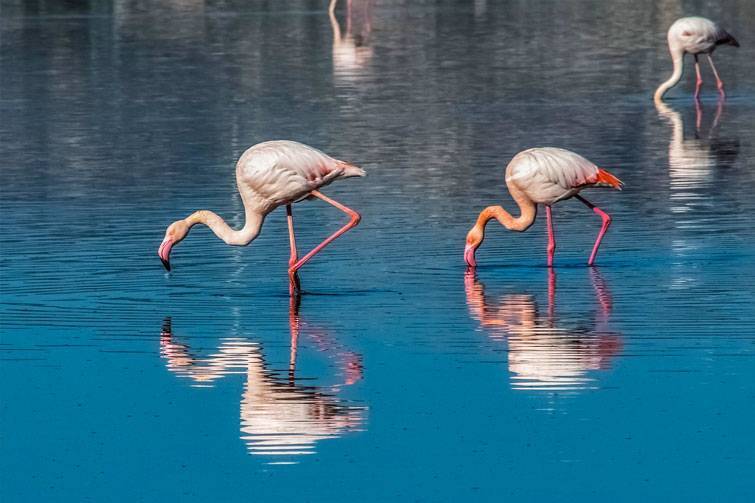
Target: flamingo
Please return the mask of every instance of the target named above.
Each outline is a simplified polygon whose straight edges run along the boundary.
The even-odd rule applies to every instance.
[[[621,190],[623,183],[609,172],[598,167],[583,157],[573,152],[559,148],[547,147],[528,149],[517,154],[507,166],[505,178],[508,189],[520,209],[520,216],[515,218],[500,206],[490,206],[481,211],[475,224],[467,235],[464,256],[466,263],[471,267],[476,266],[475,253],[483,241],[485,227],[488,221],[494,218],[509,230],[520,232],[526,231],[534,222],[537,214],[537,203],[545,206],[548,232],[547,265],[552,268],[554,254],[556,246],[552,222],[551,206],[557,202],[575,197],[602,218],[602,225],[588,262],[591,267],[594,263],[600,243],[611,222],[611,216],[578,194],[584,188],[596,186],[606,186]]]
[[[698,58],[698,54],[706,54],[712,70],[716,79],[718,89],[721,97],[725,97],[724,86],[723,82],[720,78],[712,59],[712,53],[718,45],[731,45],[739,48],[739,44],[735,38],[711,20],[700,17],[686,17],[676,20],[669,29],[667,37],[669,49],[673,62],[673,71],[672,76],[658,87],[654,95],[654,99],[657,103],[662,100],[665,93],[680,81],[683,71],[683,59],[685,52],[694,55],[697,80],[694,96],[698,100],[702,81]]]
[[[209,227],[215,235],[229,245],[246,246],[258,236],[266,215],[279,206],[286,205],[290,242],[289,276],[291,292],[300,288],[297,271],[316,254],[338,237],[358,224],[361,218],[359,213],[324,195],[317,190],[339,179],[366,176],[364,170],[347,162],[335,159],[314,148],[294,141],[281,140],[260,143],[251,147],[243,153],[236,165],[237,186],[245,209],[245,225],[239,230],[234,230],[217,214],[208,210],[198,210],[184,219],[173,222],[166,230],[164,239],[158,248],[158,254],[167,271],[171,270],[169,258],[172,248],[184,239],[195,224],[203,224]],[[321,199],[349,215],[350,221],[301,258],[297,254],[293,223],[292,204],[311,197]]]

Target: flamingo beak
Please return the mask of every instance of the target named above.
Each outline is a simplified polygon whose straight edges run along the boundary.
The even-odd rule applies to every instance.
[[[466,244],[464,254],[464,259],[468,266],[472,267],[476,267],[475,252],[475,246],[468,244]]]
[[[158,255],[161,260],[163,265],[167,271],[171,270],[169,259],[171,249],[173,242],[166,238],[161,244],[158,250]]]

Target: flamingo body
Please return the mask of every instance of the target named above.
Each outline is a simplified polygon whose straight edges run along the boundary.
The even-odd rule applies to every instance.
[[[492,219],[496,219],[507,229],[520,232],[526,231],[535,221],[538,203],[545,206],[549,239],[548,250],[548,265],[552,267],[555,242],[552,225],[551,205],[574,196],[602,218],[603,224],[588,262],[589,266],[593,264],[602,238],[611,222],[610,216],[579,195],[579,192],[588,187],[603,186],[621,189],[623,183],[617,178],[576,153],[560,148],[545,147],[529,149],[519,153],[510,162],[506,169],[506,184],[513,198],[520,208],[520,215],[515,218],[499,206],[491,206],[484,209],[479,215],[476,223],[467,235],[464,257],[469,266],[476,266],[475,252],[484,239],[485,225]]]
[[[685,52],[691,54],[711,53],[718,45],[727,44],[739,46],[738,42],[726,31],[714,22],[706,18],[700,17],[686,17],[676,20],[669,29],[667,36],[669,47],[680,48]]]
[[[721,95],[725,96],[723,89],[723,82],[720,78],[712,60],[712,54],[718,45],[731,45],[739,48],[737,40],[730,34],[713,21],[702,17],[686,17],[679,19],[672,24],[668,31],[667,36],[668,45],[673,64],[673,71],[672,76],[658,87],[654,96],[656,102],[661,101],[665,93],[679,82],[683,73],[683,59],[685,54],[690,54],[694,56],[697,79],[696,83],[695,98],[699,98],[699,93],[702,82],[698,59],[698,55],[702,54],[706,55],[716,79],[718,89]]]
[[[331,157],[316,149],[294,141],[269,141],[255,145],[244,152],[237,163],[236,170],[237,185],[245,208],[245,223],[242,229],[236,230],[230,228],[220,216],[209,210],[198,210],[184,219],[174,222],[167,228],[164,239],[157,252],[166,269],[170,270],[169,258],[172,247],[184,239],[195,224],[206,224],[221,240],[230,245],[246,246],[257,237],[267,214],[279,206],[286,205],[290,238],[291,252],[289,263],[289,275],[292,292],[299,287],[297,271],[314,255],[339,236],[359,223],[360,217],[358,213],[323,195],[317,190],[339,179],[365,176],[364,170],[349,163]],[[336,207],[350,216],[351,221],[300,259],[296,252],[291,204],[310,196],[318,198]]]
[[[248,198],[250,204],[263,210],[269,212],[279,206],[296,202],[310,193],[339,179],[366,175],[363,170],[346,162],[335,159],[317,149],[294,141],[280,140],[260,143],[251,147],[242,154],[236,166],[237,183],[242,196]]]
[[[508,165],[506,171],[506,182],[509,187],[514,186],[523,192],[532,202],[549,206],[559,201],[571,198],[585,188],[592,186],[611,185],[600,174],[601,170],[594,164],[580,155],[565,149],[549,147],[528,149],[517,154]]]

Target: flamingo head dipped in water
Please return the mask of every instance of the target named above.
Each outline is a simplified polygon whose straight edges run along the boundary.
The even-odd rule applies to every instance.
[[[739,47],[738,41],[730,34],[716,23],[708,19],[700,17],[685,17],[675,21],[668,30],[667,38],[669,51],[673,65],[673,72],[670,78],[659,86],[653,96],[656,103],[661,101],[666,93],[680,81],[683,71],[685,54],[693,55],[695,63],[696,76],[695,99],[699,99],[700,90],[703,83],[699,63],[699,55],[704,54],[706,55],[716,80],[718,90],[721,98],[725,98],[724,85],[712,60],[712,54],[719,45],[728,45]]]
[[[188,234],[191,227],[186,220],[178,220],[169,225],[166,231],[165,236],[158,250],[158,254],[167,272],[171,270],[170,261],[170,254],[173,247],[174,246],[182,241]]]

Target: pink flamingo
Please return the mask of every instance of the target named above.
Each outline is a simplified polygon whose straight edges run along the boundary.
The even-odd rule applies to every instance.
[[[739,44],[735,38],[711,20],[700,17],[686,17],[676,20],[669,29],[667,36],[668,44],[673,63],[673,71],[672,76],[658,87],[654,95],[654,102],[660,102],[663,98],[664,94],[678,83],[682,76],[684,63],[684,54],[688,53],[694,56],[697,80],[694,96],[698,100],[702,81],[698,58],[698,54],[706,54],[712,70],[716,79],[718,89],[721,97],[725,96],[723,82],[720,78],[712,59],[712,54],[718,45],[731,45],[739,48]]]
[[[241,230],[235,230],[228,226],[220,216],[209,210],[198,210],[184,219],[173,222],[167,229],[163,240],[158,250],[158,254],[165,268],[170,271],[169,259],[172,248],[186,237],[192,227],[197,224],[203,224],[209,227],[215,235],[229,245],[246,246],[258,236],[266,215],[279,206],[286,205],[290,242],[289,278],[292,292],[300,288],[297,271],[316,254],[338,237],[359,223],[361,217],[357,212],[317,191],[337,179],[366,176],[362,169],[347,162],[335,159],[316,149],[294,141],[268,141],[251,147],[243,153],[236,165],[237,186],[245,208],[245,224]],[[349,215],[350,221],[301,258],[297,254],[293,223],[292,204],[309,197],[316,197],[334,206]]]
[[[563,200],[575,197],[602,218],[602,225],[587,265],[593,265],[602,239],[611,222],[610,216],[578,194],[584,188],[595,186],[607,186],[621,190],[622,182],[617,178],[576,153],[562,149],[549,147],[531,149],[520,152],[511,160],[506,169],[506,184],[514,200],[520,208],[520,216],[515,218],[499,206],[489,206],[480,213],[474,226],[467,234],[464,256],[466,263],[473,268],[476,264],[475,252],[484,239],[484,230],[488,221],[494,218],[509,230],[520,232],[526,231],[534,222],[537,214],[537,204],[545,205],[548,233],[548,266],[552,268],[555,249],[555,240],[552,222],[551,205]]]

